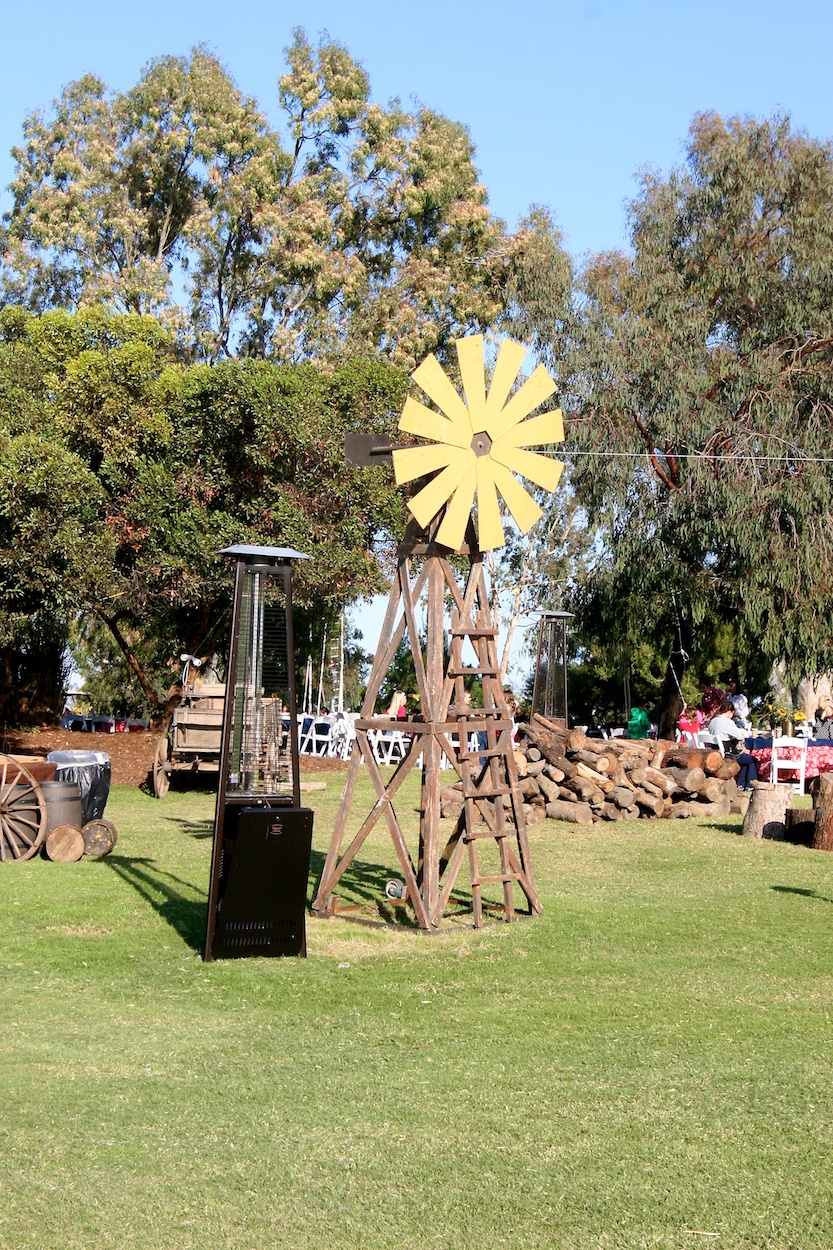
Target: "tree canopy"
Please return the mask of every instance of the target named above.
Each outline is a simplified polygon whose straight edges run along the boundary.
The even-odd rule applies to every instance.
[[[833,665],[833,486],[829,448],[833,398],[833,158],[831,148],[794,131],[786,119],[723,121],[713,113],[696,117],[690,132],[685,166],[667,176],[647,175],[631,211],[633,253],[593,256],[580,276],[572,343],[570,440],[576,453],[573,480],[579,499],[599,531],[600,541],[583,597],[584,610],[621,636],[624,624],[632,640],[651,629],[673,638],[672,593],[694,627],[712,615],[735,624],[741,645],[814,671]],[[669,677],[666,707],[677,692]]]
[[[385,106],[372,102],[368,75],[344,47],[326,37],[315,47],[297,30],[279,84],[280,128],[273,127],[257,103],[242,93],[215,57],[199,47],[186,58],[164,56],[150,63],[133,89],[119,94],[91,74],[65,87],[49,114],[26,117],[22,145],[13,149],[16,169],[2,243],[4,299],[40,312],[53,307],[74,310],[103,302],[116,311],[153,314],[174,329],[182,345],[207,362],[241,354],[292,362],[372,355],[411,367],[457,334],[494,326],[512,292],[526,286],[525,272],[548,242],[548,222],[533,214],[513,236],[489,211],[468,128],[422,105],[406,112],[397,100]]]
[[[390,431],[404,399],[407,375],[385,364],[353,361],[328,370],[251,360],[185,367],[176,361],[172,339],[155,319],[131,314],[111,315],[98,308],[74,314],[51,312],[37,318],[13,308],[0,312],[0,566],[4,582],[0,613],[0,647],[6,648],[7,694],[27,646],[27,622],[43,618],[67,633],[77,612],[95,613],[127,658],[152,712],[164,705],[168,660],[182,650],[212,649],[226,624],[229,569],[217,552],[234,542],[247,541],[294,547],[311,556],[296,571],[298,607],[321,623],[347,600],[383,587],[384,537],[401,526],[401,501],[385,469],[348,470],[343,456],[343,436],[352,429]]]

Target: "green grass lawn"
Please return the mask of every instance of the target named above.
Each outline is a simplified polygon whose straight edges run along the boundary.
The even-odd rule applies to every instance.
[[[214,799],[209,794],[171,793],[163,802],[124,788],[113,792],[107,814],[119,825],[119,845],[108,859],[61,866],[40,860],[0,869],[2,1062],[0,1066],[0,1247],[262,1250],[273,1247],[630,1247],[833,1248],[833,1129],[830,1058],[833,1048],[833,856],[784,844],[739,839],[739,821],[636,822],[583,829],[544,822],[530,830],[544,917],[474,932],[459,921],[434,938],[412,933],[404,924],[377,930],[342,920],[308,922],[309,959],[201,962]],[[341,894],[371,906],[397,862],[380,827]],[[321,866],[340,784],[331,777],[326,793],[310,795],[316,809],[315,866]],[[371,803],[367,779],[358,807]]]

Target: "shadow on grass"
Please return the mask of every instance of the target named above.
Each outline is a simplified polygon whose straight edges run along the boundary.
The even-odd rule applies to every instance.
[[[196,950],[202,949],[206,923],[206,901],[202,890],[190,883],[157,867],[155,860],[144,858],[133,858],[111,854],[101,861],[136,890],[139,895],[172,927],[187,945]],[[182,889],[199,895],[196,899],[183,893]]]
[[[785,894],[791,894],[829,903],[833,904],[833,899],[820,893],[814,889],[779,885],[775,885],[770,887],[772,891]]]
[[[401,880],[401,871],[370,864],[354,858],[335,888],[335,892],[349,906],[352,902],[378,905],[380,918],[391,925],[417,928],[411,907],[393,905],[385,894],[385,885],[392,879]],[[325,862],[325,852],[313,850],[311,858],[310,879],[312,889],[307,902],[315,895]],[[348,919],[350,913],[342,913]]]
[[[167,817],[169,824],[180,826],[181,831],[197,840],[213,839],[214,824],[213,819],[207,820],[195,821],[180,817]]]

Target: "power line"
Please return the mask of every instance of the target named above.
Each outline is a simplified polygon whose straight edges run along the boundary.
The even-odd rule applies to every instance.
[[[695,453],[665,453],[658,450],[653,453],[646,451],[635,452],[574,450],[559,449],[555,458],[566,457],[591,456],[602,458],[640,458],[654,456],[677,460],[705,460],[726,462],[733,461],[744,461],[798,464],[804,463],[813,464],[833,463],[833,457],[816,457],[789,455],[774,456],[770,455],[742,454],[715,454],[703,452]]]

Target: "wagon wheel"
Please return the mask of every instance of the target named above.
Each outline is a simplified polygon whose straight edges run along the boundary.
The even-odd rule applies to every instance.
[[[0,862],[26,860],[35,854],[42,842],[46,832],[47,812],[45,800],[40,786],[23,765],[7,756],[0,754]]]
[[[153,764],[153,785],[155,797],[161,799],[168,793],[170,786],[170,774],[168,770],[169,766],[170,752],[168,736],[161,736],[158,742]]]

